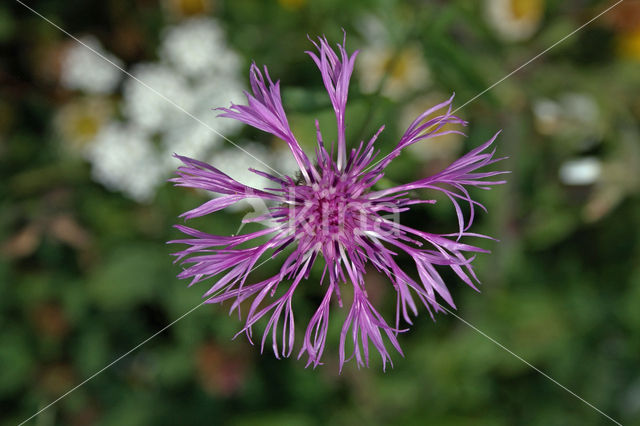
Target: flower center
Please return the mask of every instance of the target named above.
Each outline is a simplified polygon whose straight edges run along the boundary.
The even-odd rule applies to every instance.
[[[344,189],[334,186],[322,187],[315,184],[311,187],[306,187],[310,190],[306,195],[303,202],[295,204],[290,215],[297,229],[306,236],[324,244],[334,241],[346,241],[353,238],[354,231],[356,227],[359,203],[351,199]]]

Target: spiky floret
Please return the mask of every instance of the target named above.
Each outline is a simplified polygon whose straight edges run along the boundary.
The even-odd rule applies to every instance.
[[[235,119],[272,134],[287,143],[300,169],[301,180],[287,176],[279,177],[257,170],[252,171],[272,181],[274,188],[256,189],[243,185],[209,164],[177,155],[183,163],[173,181],[176,185],[204,189],[222,195],[182,215],[188,219],[209,214],[248,198],[270,202],[266,215],[244,221],[269,223],[265,229],[248,234],[227,236],[211,235],[183,225],[175,226],[190,238],[171,241],[189,246],[174,255],[185,267],[178,278],[191,278],[191,284],[217,277],[217,282],[204,294],[209,304],[232,300],[231,313],[247,302],[249,306],[242,331],[251,339],[253,326],[263,317],[268,317],[261,344],[263,349],[269,335],[276,357],[291,355],[294,346],[295,326],[292,301],[296,288],[309,277],[312,266],[322,258],[324,265],[320,285],[325,287],[324,297],[308,323],[298,357],[307,356],[307,365],[320,365],[327,337],[330,308],[333,298],[342,308],[341,288],[351,282],[353,299],[342,328],[339,350],[340,369],[347,359],[347,347],[352,348],[358,366],[369,365],[369,343],[380,353],[384,365],[392,359],[385,345],[385,338],[402,354],[397,338],[401,319],[411,325],[411,314],[418,315],[416,297],[431,315],[443,309],[437,297],[455,309],[455,304],[436,266],[448,266],[473,289],[478,281],[472,267],[474,254],[489,251],[460,241],[462,237],[490,237],[468,232],[473,222],[475,208],[485,208],[471,197],[468,188],[488,189],[505,181],[491,179],[505,171],[476,171],[501,160],[494,158],[494,151],[486,152],[498,135],[463,156],[436,175],[391,188],[375,190],[373,186],[383,177],[385,169],[407,146],[449,133],[462,133],[449,127],[468,124],[451,113],[452,98],[428,110],[415,119],[390,153],[374,163],[379,154],[373,146],[384,125],[367,141],[350,150],[346,148],[345,115],[349,83],[357,52],[349,56],[343,42],[335,53],[324,36],[313,43],[318,53],[308,52],[318,67],[335,112],[339,138],[327,150],[316,120],[317,137],[316,158],[312,163],[303,151],[290,128],[282,105],[279,82],[272,81],[265,66],[264,75],[255,64],[250,67],[251,93],[246,92],[247,104],[221,108],[223,117]],[[456,234],[439,234],[413,229],[392,219],[415,204],[436,202],[431,199],[408,198],[411,191],[424,189],[442,192],[453,204],[459,224]],[[392,327],[374,307],[368,298],[364,276],[367,262],[388,277],[397,294],[395,323]],[[287,252],[278,274],[258,283],[247,284],[249,274],[261,259]],[[396,260],[400,252],[406,252],[414,261],[419,279],[414,279],[401,269]],[[461,204],[467,204],[470,212],[466,219]]]

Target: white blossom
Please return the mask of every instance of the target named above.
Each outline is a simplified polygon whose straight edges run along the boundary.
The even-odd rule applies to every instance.
[[[92,174],[93,178],[111,190],[120,191],[135,200],[141,202],[148,201],[154,194],[157,187],[164,181],[165,173],[156,150],[143,131],[130,126],[118,124],[111,124],[103,129],[87,149],[86,156],[92,167]]]
[[[397,100],[411,93],[425,88],[431,81],[431,74],[423,54],[421,46],[415,43],[409,43],[400,47],[395,46],[389,29],[376,17],[369,15],[361,20],[359,24],[364,39],[369,43],[361,49],[358,58],[360,65],[357,70],[362,91],[366,93],[373,93],[382,84],[381,93],[390,98]]]
[[[216,21],[203,18],[189,20],[182,24],[168,29],[165,34],[160,49],[160,53],[163,59],[188,76],[197,77],[206,74],[236,74],[241,62],[235,52],[228,48],[225,39],[224,34]]]
[[[567,185],[589,185],[595,183],[599,178],[602,171],[602,165],[600,159],[593,157],[585,157],[567,161],[560,166],[559,173],[560,180]]]
[[[500,38],[506,41],[514,42],[528,39],[538,30],[544,9],[544,0],[485,0],[485,10],[486,20]]]
[[[126,81],[124,89],[124,111],[127,118],[141,128],[151,131],[158,131],[170,129],[174,125],[176,117],[186,115],[181,109],[190,110],[195,101],[195,94],[183,76],[163,64],[154,64],[149,63],[137,65],[132,72],[136,79],[131,78]]]
[[[237,144],[252,155],[243,152],[232,144],[229,136],[242,126],[238,121],[218,117],[215,108],[243,101],[242,86],[239,80],[239,57],[227,44],[224,34],[216,21],[198,17],[167,29],[162,39],[157,62],[137,64],[131,70],[133,77],[128,78],[123,86],[122,118],[101,131],[87,149],[87,157],[92,165],[94,178],[112,190],[118,190],[138,201],[150,200],[158,187],[167,179],[179,164],[172,154],[207,160],[215,152],[213,163],[248,184],[260,187],[265,183],[263,178],[248,171],[248,167],[263,168],[251,155],[258,157],[268,165],[273,160],[264,146],[253,144]]]
[[[80,43],[73,43],[66,52],[62,60],[60,81],[63,86],[69,89],[82,91],[95,94],[103,94],[112,93],[120,81],[121,77],[121,72],[118,68],[101,57],[93,51]],[[99,41],[95,37],[89,36],[81,39],[82,43],[86,44],[118,66],[121,66],[121,61],[117,58],[103,49]]]
[[[241,146],[252,155],[250,155],[232,146],[218,151],[211,156],[210,163],[212,165],[242,184],[256,188],[263,188],[271,183],[269,180],[250,171],[249,168],[253,168],[259,170],[265,170],[264,162],[270,166],[272,162],[270,153],[264,145],[244,142]]]
[[[191,110],[193,117],[185,114],[176,114],[170,127],[162,134],[162,145],[168,169],[173,170],[181,163],[171,155],[175,153],[194,158],[201,158],[209,154],[212,148],[224,146],[234,149],[245,155],[225,139],[227,135],[233,133],[242,126],[235,120],[217,117],[218,113],[215,108],[235,102],[240,102],[243,96],[241,87],[235,79],[229,78],[221,78],[204,81],[192,88],[194,95]]]

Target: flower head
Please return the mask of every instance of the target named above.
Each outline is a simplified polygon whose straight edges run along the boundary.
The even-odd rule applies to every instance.
[[[105,126],[100,131],[90,145],[85,149],[85,157],[92,165],[92,177],[112,191],[121,191],[130,198],[141,203],[149,202],[153,196],[158,185],[162,183],[165,172],[162,166],[162,158],[154,149],[152,141],[145,133],[134,127],[117,123],[113,123]]]
[[[71,103],[58,114],[55,123],[57,130],[71,142],[70,147],[82,152],[91,165],[93,179],[113,191],[117,191],[138,202],[148,202],[153,199],[159,187],[166,182],[166,177],[181,162],[167,154],[175,152],[198,158],[209,158],[217,149],[221,142],[240,127],[241,123],[211,115],[211,102],[220,103],[242,98],[241,84],[237,76],[239,57],[226,42],[221,26],[214,19],[194,18],[166,28],[158,50],[159,60],[155,62],[139,63],[130,68],[129,78],[121,84],[121,96],[116,100],[101,95],[114,92],[121,83],[121,72],[86,48],[93,49],[115,64],[123,62],[103,50],[97,40],[88,37],[80,46],[71,46],[65,56],[62,66],[61,82],[65,87],[94,94],[84,101]],[[112,114],[116,110],[122,114]]]
[[[121,79],[121,73],[118,67],[122,66],[122,61],[110,53],[105,51],[97,38],[91,36],[82,38],[81,43],[72,43],[62,59],[60,81],[63,87],[73,90],[79,90],[87,93],[98,94],[110,94],[115,90]],[[107,63],[105,59],[112,63]]]
[[[244,222],[269,220],[266,228],[252,233],[228,236],[211,235],[183,225],[175,226],[189,237],[173,241],[189,246],[174,255],[187,267],[178,275],[195,283],[216,277],[217,281],[205,294],[210,304],[232,299],[231,311],[238,310],[246,302],[249,306],[243,331],[252,339],[252,327],[262,318],[268,318],[262,338],[262,348],[270,335],[275,357],[288,356],[292,353],[295,335],[292,301],[296,288],[309,277],[313,264],[322,263],[323,273],[319,285],[324,287],[324,296],[308,323],[298,357],[308,356],[308,365],[320,365],[327,337],[330,309],[333,300],[342,308],[341,291],[350,284],[354,297],[342,328],[339,352],[341,368],[351,347],[358,365],[368,365],[370,343],[380,354],[384,364],[391,359],[385,340],[402,354],[397,338],[401,320],[411,324],[410,313],[417,315],[417,298],[430,313],[444,310],[437,298],[456,307],[437,267],[449,267],[472,288],[477,280],[472,268],[473,253],[488,251],[459,241],[463,236],[482,236],[468,232],[474,218],[474,209],[483,206],[471,198],[468,187],[487,189],[505,181],[490,178],[505,172],[476,170],[500,160],[487,150],[497,135],[457,160],[436,175],[387,189],[375,189],[387,166],[404,148],[427,139],[458,131],[449,129],[450,125],[467,125],[464,121],[450,113],[452,98],[426,111],[416,118],[389,154],[376,161],[375,142],[384,125],[368,140],[347,151],[345,129],[345,113],[349,83],[357,53],[349,55],[342,43],[335,52],[324,37],[314,42],[317,52],[307,52],[318,66],[335,113],[338,129],[338,140],[326,147],[317,121],[317,144],[314,162],[305,154],[290,128],[282,105],[279,82],[272,81],[265,66],[264,73],[254,64],[250,70],[251,93],[246,93],[247,104],[222,108],[222,116],[235,119],[272,134],[287,143],[300,170],[300,177],[276,176],[257,170],[251,171],[272,181],[271,188],[257,189],[240,183],[209,164],[177,155],[183,163],[173,180],[176,185],[204,189],[221,195],[182,215],[188,219],[209,214],[243,200],[261,200],[270,205],[261,217],[245,218]],[[452,201],[459,223],[458,232],[450,234],[429,233],[406,226],[393,219],[414,204],[432,203],[436,200],[408,198],[409,193],[421,189],[439,191]],[[397,311],[394,325],[390,325],[376,309],[368,298],[364,274],[368,262],[388,278],[397,294]],[[263,257],[285,256],[279,273],[259,283],[248,283],[248,276]],[[396,260],[401,252],[407,253],[415,262],[418,278],[412,277],[399,266]],[[468,204],[470,212],[466,219],[461,204]]]
[[[544,0],[485,0],[485,13],[488,24],[495,32],[498,37],[507,42],[514,42],[528,40],[539,28],[544,14],[545,4]]]

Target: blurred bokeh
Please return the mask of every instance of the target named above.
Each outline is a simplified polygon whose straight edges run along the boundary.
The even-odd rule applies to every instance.
[[[268,65],[272,76],[282,81],[284,102],[293,128],[308,149],[315,139],[315,117],[329,130],[333,113],[312,60],[302,52],[312,47],[306,37],[324,34],[335,43],[346,29],[348,49],[360,49],[348,107],[348,138],[353,144],[387,123],[379,146],[387,151],[417,114],[455,92],[458,107],[613,3],[605,1],[499,0],[468,1],[316,0],[116,0],[73,2],[42,0],[28,4],[102,55],[103,59],[13,0],[0,3],[0,422],[16,425],[200,303],[205,288],[178,281],[166,241],[177,237],[178,215],[207,199],[207,194],[173,187],[166,182],[176,165],[170,154],[176,152],[209,161],[246,183],[260,185],[245,169],[261,166],[224,139],[229,138],[274,168],[295,173],[284,143],[215,115],[211,109],[242,100],[250,61]],[[457,113],[470,122],[469,138],[445,137],[415,146],[394,162],[388,179],[401,182],[434,173],[502,128],[497,147],[511,173],[508,185],[475,194],[490,210],[478,218],[474,231],[495,235],[501,242],[481,241],[493,253],[476,259],[482,293],[477,293],[452,276],[447,276],[460,316],[624,424],[640,423],[640,1],[627,0]],[[334,315],[323,366],[313,371],[294,359],[276,360],[268,350],[262,355],[242,337],[231,339],[242,323],[223,306],[204,305],[29,422],[34,425],[86,425],[207,424],[254,425],[385,424],[408,425],[607,425],[607,419],[451,315],[439,315],[434,323],[423,310],[411,330],[400,337],[406,358],[394,354],[394,367],[383,373],[378,359],[361,371],[351,364],[337,374],[338,317]],[[436,232],[456,231],[456,216],[450,205],[440,203],[403,215],[402,221]],[[212,233],[233,233],[249,206],[200,220],[197,225]],[[392,318],[396,300],[388,283],[371,272],[366,283],[385,316]],[[298,300],[297,319],[302,323],[317,302],[313,288],[319,277],[310,277],[307,295]],[[255,281],[277,271],[278,260],[267,263],[254,272]]]

